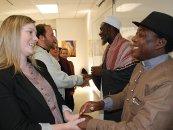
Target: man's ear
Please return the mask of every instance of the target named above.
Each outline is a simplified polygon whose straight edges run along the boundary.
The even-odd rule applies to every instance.
[[[165,47],[167,42],[168,41],[164,38],[159,38],[156,46],[156,49],[160,49]]]

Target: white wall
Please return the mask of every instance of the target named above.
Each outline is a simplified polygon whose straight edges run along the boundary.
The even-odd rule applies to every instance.
[[[52,25],[50,26],[54,29],[56,29],[56,20],[54,19],[52,20],[42,20],[36,21],[36,25],[39,24],[43,24]]]
[[[120,30],[123,36],[127,37],[136,31],[136,27],[135,29],[131,23],[131,25],[127,23],[130,21],[129,17],[126,18],[121,16],[116,15],[115,11],[114,10],[115,8],[116,7],[112,6],[112,0],[106,0],[100,7],[94,6],[90,13],[88,14],[87,19],[87,26],[89,23],[89,27],[87,27],[87,34],[88,52],[88,69],[90,73],[91,67],[92,66],[97,66],[101,64],[102,63],[102,59],[104,51],[106,47],[107,46],[102,46],[102,42],[99,36],[100,28],[100,26],[105,17],[109,15],[114,15],[119,18],[122,23],[123,28]],[[90,82],[93,87],[93,89],[99,96],[100,94],[99,90],[95,87],[95,86],[92,81]]]
[[[87,52],[87,56],[88,66],[87,68],[90,74],[91,68],[92,66],[96,66],[101,64],[102,62],[102,58],[105,47],[105,46],[103,47],[101,43],[101,40],[99,36],[100,26],[102,22],[103,18],[104,20],[105,15],[109,15],[111,12],[112,5],[111,4],[111,0],[108,0],[104,2],[104,4],[100,7],[94,6],[93,8],[88,14],[86,18],[86,22],[87,38],[87,48],[88,48]],[[90,84],[94,92],[97,93],[98,96],[100,96],[100,92],[96,87],[92,81],[91,79]]]
[[[81,68],[86,68],[88,66],[87,57],[87,39],[85,19],[83,18],[79,19],[58,19],[56,20],[56,24],[57,36],[58,40],[75,40],[76,42],[76,57],[73,57],[67,58],[73,62],[75,69],[75,74],[80,74]]]
[[[100,65],[102,62],[102,58],[105,47],[102,46],[101,42],[102,42],[99,36],[100,26],[103,20],[106,15],[110,15],[112,11],[112,0],[107,0],[101,5],[103,6],[98,7],[95,5],[91,11],[87,18],[87,23],[89,23],[89,27],[87,29],[87,36],[89,52],[88,59],[89,67],[88,65],[89,72],[91,67],[91,66]]]

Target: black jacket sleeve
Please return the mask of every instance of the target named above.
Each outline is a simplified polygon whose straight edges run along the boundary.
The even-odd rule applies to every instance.
[[[8,82],[8,86],[3,82],[1,82],[4,79],[0,78],[1,80],[0,81],[0,130],[41,130],[41,126],[37,123],[30,122],[23,113],[20,108],[16,98],[13,93],[13,91],[15,91],[13,87],[13,84],[11,84],[7,81],[5,82]],[[3,76],[5,76],[0,74],[0,77]]]

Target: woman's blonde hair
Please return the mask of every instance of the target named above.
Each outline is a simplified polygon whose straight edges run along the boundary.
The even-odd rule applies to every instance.
[[[36,22],[29,17],[21,15],[13,15],[11,16],[10,16],[4,20],[0,28],[0,69],[9,68],[7,67],[14,66],[15,72],[20,71],[21,71],[20,66],[20,56],[21,52],[20,47],[20,42],[21,30],[24,25],[31,23],[35,23]]]

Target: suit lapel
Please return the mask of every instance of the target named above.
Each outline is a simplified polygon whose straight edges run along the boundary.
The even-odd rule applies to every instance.
[[[62,99],[64,98],[59,99],[61,98],[59,97],[62,97],[60,93],[59,92],[55,83],[54,82],[54,81],[51,77],[49,73],[47,72],[45,68],[39,69],[36,68],[39,73],[46,79],[51,86],[55,94],[57,101],[58,104],[61,112],[62,114],[62,101],[60,100]]]
[[[26,75],[16,74],[16,81],[18,85],[19,83],[21,88],[22,87],[25,91],[26,89],[26,92],[41,104],[44,108],[49,109],[49,108],[43,96],[42,95],[37,89],[25,76]]]
[[[55,92],[56,92],[55,89],[55,85],[53,79],[52,80],[49,76],[48,77],[46,72],[42,70],[43,71],[39,70],[36,71],[40,71],[39,72],[47,81],[50,85],[54,91]]]

